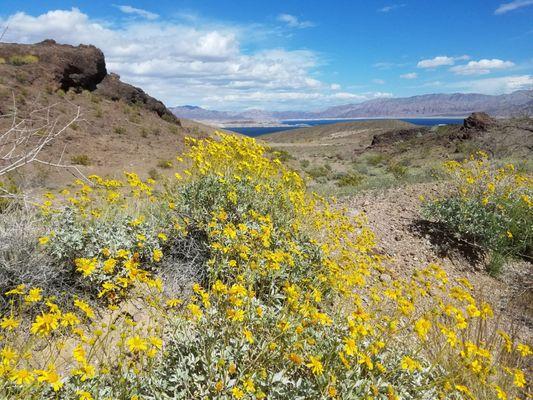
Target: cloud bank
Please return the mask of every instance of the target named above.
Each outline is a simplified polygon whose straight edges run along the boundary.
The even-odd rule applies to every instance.
[[[246,27],[220,24],[202,26],[186,22],[164,21],[148,11],[121,6],[121,11],[143,17],[121,25],[95,20],[76,8],[69,10],[56,10],[35,16],[20,12],[0,20],[1,25],[9,24],[9,30],[4,40],[31,44],[51,37],[60,43],[74,44],[93,44],[103,50],[106,56],[108,70],[118,73],[124,81],[139,86],[169,105],[186,104],[197,104],[205,106],[230,108],[251,107],[294,107],[309,108],[336,103],[342,98],[361,100],[377,97],[379,93],[358,94],[338,91],[341,87],[316,79],[315,74],[321,62],[317,54],[309,50],[288,50],[281,48],[265,49],[247,53],[240,47],[243,36],[252,36]],[[301,27],[308,22],[284,18],[286,23]]]

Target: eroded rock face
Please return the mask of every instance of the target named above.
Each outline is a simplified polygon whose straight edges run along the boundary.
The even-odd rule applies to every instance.
[[[148,109],[157,113],[160,117],[164,117],[167,121],[172,121],[179,124],[179,119],[174,116],[165,106],[162,102],[148,95],[141,89],[131,85],[122,82],[117,74],[112,73],[107,75],[97,86],[95,93],[103,96],[115,101],[118,100],[123,100],[127,103],[133,105],[141,105]]]
[[[464,120],[463,125],[463,129],[472,129],[480,131],[485,131],[490,127],[496,125],[496,120],[491,117],[487,114],[483,112],[474,112],[469,117]]]
[[[59,44],[52,40],[46,40],[35,44],[18,44],[0,43],[0,57],[4,58],[8,64],[15,56],[24,57],[29,55],[37,57],[37,62],[22,63],[16,67],[23,69],[27,76],[28,82],[41,81],[53,89],[72,90],[78,91],[87,90],[101,95],[115,101],[122,100],[129,104],[135,104],[140,105],[156,113],[167,121],[179,124],[181,123],[162,102],[148,95],[141,89],[125,83],[121,82],[119,75],[107,73],[104,53],[93,45],[83,45],[75,46]]]
[[[46,40],[39,43],[30,45],[20,44],[0,44],[0,56],[8,60],[15,56],[23,56],[32,55],[38,57],[38,63],[26,65],[23,67],[28,70],[37,72],[44,68],[46,73],[51,75],[53,82],[60,88],[66,91],[70,89],[79,90],[95,90],[97,84],[102,81],[107,74],[104,55],[102,51],[93,46],[82,45],[78,46],[60,45],[52,40]]]

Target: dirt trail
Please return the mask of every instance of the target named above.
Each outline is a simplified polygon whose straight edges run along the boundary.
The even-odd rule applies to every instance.
[[[509,262],[503,267],[502,272],[497,278],[490,277],[485,271],[486,256],[472,251],[470,247],[458,242],[422,219],[420,208],[422,201],[419,196],[427,198],[435,197],[444,192],[446,186],[432,183],[412,185],[380,191],[371,191],[344,199],[341,203],[354,213],[363,211],[366,215],[369,223],[377,237],[378,251],[393,258],[389,266],[392,272],[392,279],[408,275],[413,271],[424,267],[431,263],[436,263],[446,270],[450,277],[466,277],[473,283],[480,295],[491,302],[496,310],[500,311],[510,319],[506,322],[520,327],[520,336],[533,339],[533,264],[519,260]]]

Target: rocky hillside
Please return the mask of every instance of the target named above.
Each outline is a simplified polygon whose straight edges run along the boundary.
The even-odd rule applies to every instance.
[[[528,113],[533,113],[533,91],[521,90],[513,93],[496,96],[477,94],[465,94],[461,93],[449,94],[431,94],[402,98],[393,98],[377,99],[355,104],[349,104],[332,107],[323,110],[308,112],[296,111],[273,112],[254,110],[250,110],[242,112],[232,112],[209,110],[194,106],[171,107],[172,112],[179,117],[208,121],[240,121],[247,120],[264,121],[294,119],[355,118],[364,118],[387,117],[393,118],[408,117],[466,116],[474,112],[484,112],[497,117],[518,115]]]
[[[177,119],[161,102],[147,94],[141,89],[122,82],[119,76],[107,71],[103,53],[94,46],[81,45],[76,47],[58,44],[51,39],[34,45],[10,44],[0,44],[0,132],[5,132],[15,125],[20,131],[18,135],[33,129],[35,134],[22,146],[18,146],[17,151],[21,152],[35,146],[43,136],[50,134],[58,136],[43,148],[40,157],[43,162],[32,166],[21,185],[28,186],[56,186],[78,174],[75,168],[63,168],[59,171],[46,163],[74,166],[85,175],[93,174],[116,175],[125,170],[143,171],[154,176],[158,175],[183,147],[183,137],[192,135],[209,134],[213,129],[191,121]],[[8,163],[5,155],[8,150],[4,143],[0,148],[0,169]],[[18,175],[10,178],[19,181]]]
[[[377,99],[357,104],[352,104],[330,108],[317,114],[323,117],[351,118],[364,117],[400,117],[423,116],[465,116],[475,112],[485,112],[493,116],[508,116],[533,110],[533,91],[522,90],[509,94],[494,96],[478,94],[465,94],[461,93],[449,94],[430,94],[403,98]]]
[[[460,125],[426,127],[395,120],[356,121],[289,130],[260,136],[269,145],[283,153],[283,157],[293,166],[311,177],[311,184],[318,190],[330,194],[352,194],[365,189],[405,185],[411,183],[432,181],[439,172],[443,161],[451,159],[460,160],[481,149],[497,159],[514,162],[528,170],[532,170],[533,134],[533,118],[495,119],[484,113],[474,113]]]

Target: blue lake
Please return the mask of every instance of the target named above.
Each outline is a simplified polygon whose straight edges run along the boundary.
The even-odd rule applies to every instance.
[[[345,122],[360,121],[366,121],[377,120],[375,119],[341,119],[337,120],[294,120],[280,121],[284,124],[289,126],[275,127],[227,127],[227,129],[236,132],[253,137],[276,132],[283,131],[305,127]],[[400,120],[412,123],[417,125],[432,126],[446,124],[463,124],[463,118],[399,118]]]

